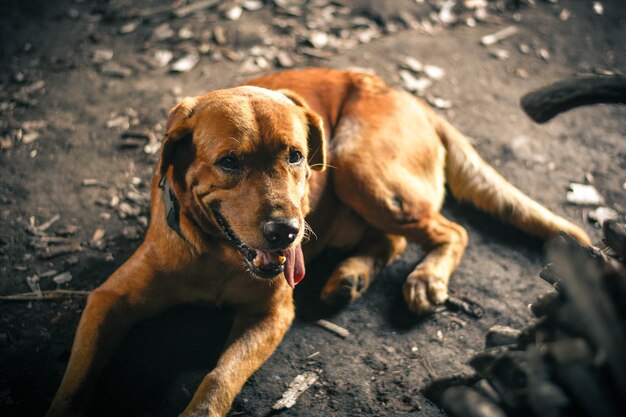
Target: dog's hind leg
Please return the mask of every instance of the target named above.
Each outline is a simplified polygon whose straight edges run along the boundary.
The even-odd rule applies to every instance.
[[[333,305],[341,305],[346,304],[359,297],[368,288],[376,274],[386,265],[403,252],[406,246],[406,239],[400,236],[387,234],[371,228],[366,234],[350,257],[342,261],[335,269],[322,291],[321,297],[324,302]]]
[[[461,259],[468,241],[467,231],[461,226],[450,221],[438,213],[434,213],[414,224],[404,227],[406,236],[421,246],[428,253],[424,259],[407,278],[403,286],[404,297],[410,310],[419,313],[428,311],[435,305],[444,302],[448,297],[448,286],[449,278],[456,269]]]
[[[408,277],[403,290],[409,309],[421,314],[446,299],[449,278],[459,263],[467,243],[467,233],[461,226],[446,219],[439,213],[445,194],[445,165],[446,151],[436,132],[413,97],[403,93],[394,91],[370,97],[363,95],[350,106],[346,106],[346,114],[331,144],[331,164],[336,167],[333,172],[335,192],[342,202],[353,210],[370,225],[386,233],[400,235],[421,246],[427,254],[425,258]],[[371,109],[386,109],[382,114]]]
[[[406,208],[402,211],[391,209],[383,197],[385,188],[393,181],[398,187],[401,183],[400,179],[387,176],[384,181],[377,182],[381,189],[371,194],[355,193],[341,193],[341,188],[337,188],[340,194],[370,225],[395,235],[400,235],[417,244],[427,253],[424,259],[407,278],[403,288],[404,297],[410,310],[419,313],[427,312],[435,305],[445,301],[448,295],[447,291],[449,278],[459,264],[468,240],[467,233],[463,227],[447,219],[438,212],[438,207],[412,193],[402,194],[402,199]]]

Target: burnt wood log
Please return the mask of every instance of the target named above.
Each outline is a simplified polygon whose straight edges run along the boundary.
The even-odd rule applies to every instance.
[[[598,374],[597,361],[592,350],[587,341],[581,338],[569,338],[556,341],[548,346],[548,356],[555,364],[553,373],[555,381],[568,392],[577,409],[584,410],[586,416],[597,416],[616,417],[620,414],[617,412],[618,406],[612,398],[609,390]]]
[[[525,95],[521,98],[520,103],[525,112],[537,123],[545,123],[558,114],[580,106],[603,103],[615,103],[626,104],[626,77],[618,75],[604,76],[598,76],[579,77],[563,80],[540,88]]]
[[[453,416],[482,416],[481,412],[494,409],[511,417],[564,417],[575,416],[590,417],[626,415],[626,301],[626,266],[610,256],[607,250],[581,246],[565,234],[549,243],[546,248],[551,264],[541,272],[541,277],[558,290],[545,294],[530,309],[541,318],[519,333],[502,326],[491,328],[486,338],[486,349],[472,358],[469,363],[476,371],[478,382],[468,379],[464,384],[459,380],[450,391],[440,388],[437,398],[431,398],[426,390],[426,395]],[[612,244],[618,257],[622,242],[624,227],[617,225],[605,226],[605,230],[618,231],[606,240]]]
[[[607,220],[603,225],[605,248],[583,247],[564,233],[547,244],[546,250],[550,263],[540,272],[540,277],[557,290],[542,296],[529,308],[540,319],[520,332],[501,326],[492,327],[486,337],[486,349],[472,358],[469,363],[476,370],[476,379],[466,377],[444,387],[438,380],[425,389],[425,394],[451,415],[457,417],[491,416],[568,417],[618,417],[626,413],[626,226]],[[583,105],[599,103],[626,103],[626,76],[591,76],[561,81],[527,94],[521,101],[523,108],[536,122],[543,123],[561,112]]]
[[[610,297],[606,294],[597,260],[589,260],[588,252],[569,236],[564,234],[548,243],[547,250],[548,256],[558,268],[557,274],[562,277],[562,284],[566,302],[558,313],[558,319],[566,329],[576,332],[587,339],[595,349],[601,349],[606,356],[608,367],[620,392],[626,393],[626,339],[616,311]]]

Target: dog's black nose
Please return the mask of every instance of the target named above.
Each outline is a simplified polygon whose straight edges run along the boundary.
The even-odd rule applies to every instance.
[[[299,221],[294,218],[277,221],[273,221],[265,222],[262,227],[262,233],[267,242],[274,248],[284,248],[293,242],[297,237],[299,230]]]

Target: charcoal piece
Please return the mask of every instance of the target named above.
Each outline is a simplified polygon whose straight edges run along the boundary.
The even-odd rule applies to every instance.
[[[490,347],[515,344],[522,331],[506,326],[497,325],[490,328],[486,336],[485,341],[486,347]]]
[[[536,301],[530,305],[531,312],[537,317],[542,317],[555,312],[559,306],[560,296],[558,292],[549,292],[544,294],[540,295]]]
[[[596,261],[589,262],[589,251],[582,247],[569,236],[562,234],[559,239],[551,240],[547,246],[548,257],[558,268],[558,273],[563,279],[562,284],[566,302],[557,315],[557,319],[566,331],[575,333],[588,340],[592,346],[601,347],[606,356],[608,368],[619,390],[626,393],[626,342],[624,333],[616,330],[623,328],[610,298],[604,290],[601,274],[601,268]]]
[[[443,408],[450,416],[457,417],[506,417],[506,415],[500,407],[474,389],[461,386],[448,388],[444,393],[441,404]]]
[[[622,259],[626,259],[626,226],[617,222],[613,221],[605,221],[603,225],[604,240],[609,247],[615,251],[618,256]]]

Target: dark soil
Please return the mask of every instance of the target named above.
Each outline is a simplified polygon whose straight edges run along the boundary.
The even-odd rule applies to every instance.
[[[407,15],[430,22],[439,2],[403,0],[379,2],[358,1],[342,20],[364,15],[380,36],[370,42],[334,44],[322,49],[329,57],[316,59],[305,54],[307,29],[301,23],[330,1],[310,1],[303,17],[282,15],[269,0],[258,11],[245,11],[239,20],[230,21],[216,8],[181,18],[159,13],[138,23],[136,11],[177,2],[112,0],[108,1],[4,1],[0,6],[0,140],[0,295],[29,292],[26,277],[38,275],[42,290],[58,287],[46,271],[70,272],[73,278],[59,287],[74,290],[93,290],[135,250],[145,229],[148,205],[145,196],[157,154],[146,154],[141,147],[124,147],[121,135],[125,129],[149,129],[160,137],[167,113],[178,98],[236,84],[251,76],[242,70],[255,45],[272,44],[289,53],[297,66],[366,67],[401,86],[398,63],[404,54],[445,69],[445,76],[426,90],[425,96],[448,99],[453,105],[442,113],[472,138],[480,153],[512,182],[546,206],[584,226],[596,242],[601,234],[586,219],[591,208],[567,205],[565,196],[569,183],[591,181],[624,220],[626,168],[626,108],[598,106],[572,111],[543,126],[534,125],[518,107],[519,98],[526,92],[554,80],[581,73],[626,73],[626,8],[621,0],[602,1],[603,13],[598,15],[590,1],[569,0],[489,2],[489,18],[470,28],[463,19],[456,24],[439,27],[434,33],[406,27]],[[419,319],[408,314],[399,291],[404,278],[421,257],[421,251],[412,245],[398,261],[383,271],[363,298],[338,311],[329,311],[317,302],[319,291],[338,255],[330,254],[310,265],[307,278],[296,290],[298,318],[276,352],[248,382],[235,401],[230,415],[265,416],[295,376],[309,370],[322,370],[319,381],[283,416],[316,416],[443,415],[419,390],[432,379],[470,371],[465,361],[483,348],[483,335],[494,323],[524,328],[532,318],[526,306],[548,288],[536,275],[543,263],[542,242],[526,236],[488,216],[449,199],[444,214],[467,227],[471,242],[450,287],[451,294],[471,300],[485,309],[481,319],[447,309]],[[177,416],[220,353],[231,318],[230,313],[207,306],[183,306],[136,327],[100,379],[93,415]],[[80,296],[56,301],[0,302],[0,416],[42,416],[60,382],[84,299]],[[57,237],[70,225],[79,227],[69,240],[81,243],[82,251],[45,260],[40,236],[33,236],[30,218],[39,226],[57,214],[61,216],[45,233]],[[190,51],[201,50],[200,63],[188,72],[177,74],[153,64],[154,49],[173,50],[175,60]],[[92,61],[95,50],[112,49],[114,61],[130,73],[108,76],[103,66]],[[518,33],[489,48],[480,45],[480,38],[510,25],[517,25]],[[315,325],[314,320],[323,317],[351,331],[344,340]],[[226,29],[225,49],[220,52],[211,31],[218,25]],[[154,30],[165,23],[175,30],[170,39],[155,39]],[[121,219],[115,197],[139,210]],[[492,50],[508,50],[508,60],[495,59]],[[279,29],[275,16],[292,22],[291,28]],[[119,33],[124,24],[139,23],[129,34]],[[102,239],[90,242],[97,228],[107,232]],[[460,1],[454,13],[470,16]],[[84,179],[97,179],[97,186],[82,186]],[[40,79],[46,87],[27,92]],[[332,21],[320,29],[334,33]],[[268,71],[278,69],[270,56]]]

